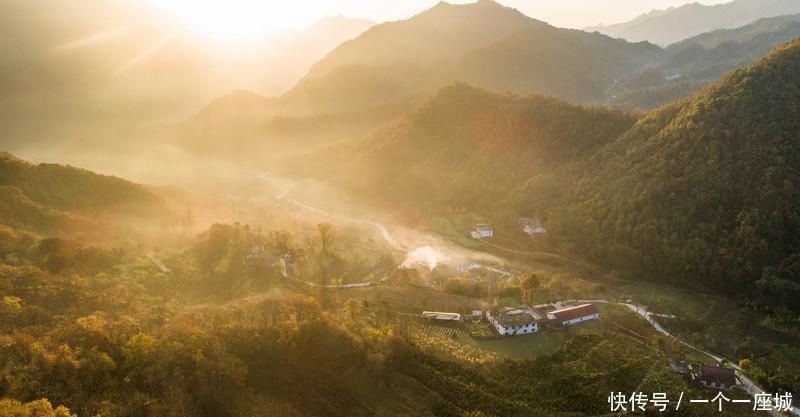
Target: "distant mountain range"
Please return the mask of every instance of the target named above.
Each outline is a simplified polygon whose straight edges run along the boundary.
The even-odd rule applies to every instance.
[[[750,24],[761,18],[800,13],[800,2],[793,0],[734,0],[728,3],[713,5],[704,5],[695,2],[665,10],[656,10],[639,16],[631,21],[612,25],[588,27],[584,30],[591,32],[595,31],[634,42],[648,41],[662,46],[666,46],[693,36],[719,29],[730,29]]]
[[[481,0],[471,4],[449,4],[444,2],[409,19],[377,25],[351,41],[344,43],[312,67],[308,75],[279,100],[282,107],[297,112],[320,113],[372,110],[386,108],[410,110],[440,87],[456,81],[463,81],[483,88],[527,94],[533,92],[549,94],[575,102],[602,103],[606,101],[606,91],[615,79],[634,72],[654,62],[660,54],[660,48],[645,43],[634,44],[576,30],[559,29],[490,0]]]
[[[718,79],[727,71],[744,66],[758,58],[765,55],[778,44],[800,37],[800,14],[795,14],[762,19],[741,28],[711,31],[673,44],[666,48],[659,64],[620,81],[611,92],[611,104],[627,108],[653,108],[680,97],[689,95],[696,90]]]

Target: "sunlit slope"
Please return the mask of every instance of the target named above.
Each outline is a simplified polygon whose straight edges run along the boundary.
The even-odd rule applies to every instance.
[[[441,90],[418,110],[358,141],[320,153],[315,157],[322,160],[320,164],[313,163],[314,158],[304,158],[302,163],[305,169],[326,177],[332,177],[356,190],[373,192],[373,198],[387,202],[411,202],[433,208],[452,207],[486,208],[514,196],[514,191],[534,175],[544,174],[565,163],[589,156],[593,151],[617,138],[636,121],[636,117],[619,111],[571,105],[554,98],[539,96],[520,97],[508,94],[495,94],[463,84],[455,84]]]
[[[763,301],[765,307],[799,309],[800,281],[800,193],[797,185],[800,180],[800,39],[777,48],[767,57],[746,68],[734,71],[689,100],[675,103],[651,113],[615,143],[604,149],[589,161],[572,195],[573,203],[553,212],[560,220],[559,229],[585,252],[608,264],[640,272],[643,276],[684,283],[692,283],[725,291],[747,291],[747,298]]]
[[[163,218],[167,213],[162,198],[144,187],[118,178],[100,175],[82,169],[53,164],[31,164],[5,153],[0,154],[0,222],[15,228],[48,234],[64,232],[70,234],[90,234],[98,232],[100,224],[122,225],[133,218],[143,219],[153,215]]]
[[[464,5],[442,3],[407,20],[377,25],[355,39],[345,43],[313,66],[307,77],[281,98],[287,108],[315,112],[340,112],[393,106],[399,109],[411,109],[437,89],[455,81],[464,81],[490,89],[508,89],[518,93],[544,92],[578,102],[604,102],[606,90],[616,77],[639,70],[662,52],[657,46],[645,44],[631,44],[601,35],[556,28],[492,1],[484,0]]]

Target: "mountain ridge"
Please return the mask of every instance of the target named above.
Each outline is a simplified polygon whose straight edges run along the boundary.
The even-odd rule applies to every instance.
[[[800,13],[800,4],[791,0],[734,0],[727,3],[711,5],[704,5],[696,2],[665,10],[653,11],[639,16],[631,21],[611,25],[587,27],[586,31],[598,31],[615,37],[619,37],[634,41],[647,40],[663,46],[709,31],[719,29],[729,29],[746,25],[762,18],[788,14]]]

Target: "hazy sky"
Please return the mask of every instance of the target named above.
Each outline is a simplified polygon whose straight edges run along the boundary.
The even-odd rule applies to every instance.
[[[194,25],[217,33],[240,34],[260,32],[268,30],[305,27],[326,15],[341,15],[364,18],[379,22],[406,18],[436,4],[439,0],[285,0],[281,1],[267,0],[149,0],[153,3],[171,10]],[[647,11],[685,4],[695,0],[499,0],[502,4],[517,8],[529,16],[546,21],[556,26],[581,28],[599,23],[610,24],[629,20]],[[719,4],[730,0],[698,0],[704,4]],[[468,3],[475,0],[451,0],[452,3]]]

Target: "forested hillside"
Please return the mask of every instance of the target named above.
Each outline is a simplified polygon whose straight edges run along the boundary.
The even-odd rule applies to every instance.
[[[475,211],[496,217],[541,213],[552,233],[579,254],[637,277],[727,293],[777,313],[800,310],[800,275],[800,198],[796,185],[800,167],[800,40],[783,46],[751,66],[733,72],[691,99],[671,104],[640,118],[614,110],[572,106],[552,98],[493,94],[461,84],[448,87],[415,112],[359,141],[334,146],[301,162],[308,172],[332,180],[397,211],[404,207],[436,215]]]
[[[322,160],[321,164],[309,164],[306,157],[298,161],[308,172],[334,179],[361,194],[371,194],[376,190],[383,190],[375,198],[388,206],[412,200],[419,207],[435,210],[479,209],[496,206],[498,202],[513,198],[515,191],[532,177],[546,174],[562,164],[588,157],[592,152],[615,139],[636,122],[636,116],[619,111],[570,105],[554,98],[539,96],[520,97],[508,94],[495,94],[463,84],[455,84],[441,90],[417,111],[343,147],[334,146],[314,155],[314,159]]]
[[[47,233],[71,230],[81,233],[90,233],[103,218],[122,224],[129,216],[142,218],[151,214],[162,216],[167,213],[162,198],[142,186],[114,177],[99,175],[86,170],[55,164],[32,164],[5,153],[0,153],[0,222],[13,227],[36,232]]]
[[[649,114],[619,140],[600,151],[585,165],[566,206],[553,211],[560,233],[593,259],[654,279],[709,288],[747,299],[765,309],[800,311],[800,274],[800,196],[797,189],[800,165],[800,39],[782,46],[753,65],[730,73],[721,81],[689,100],[672,104]]]

